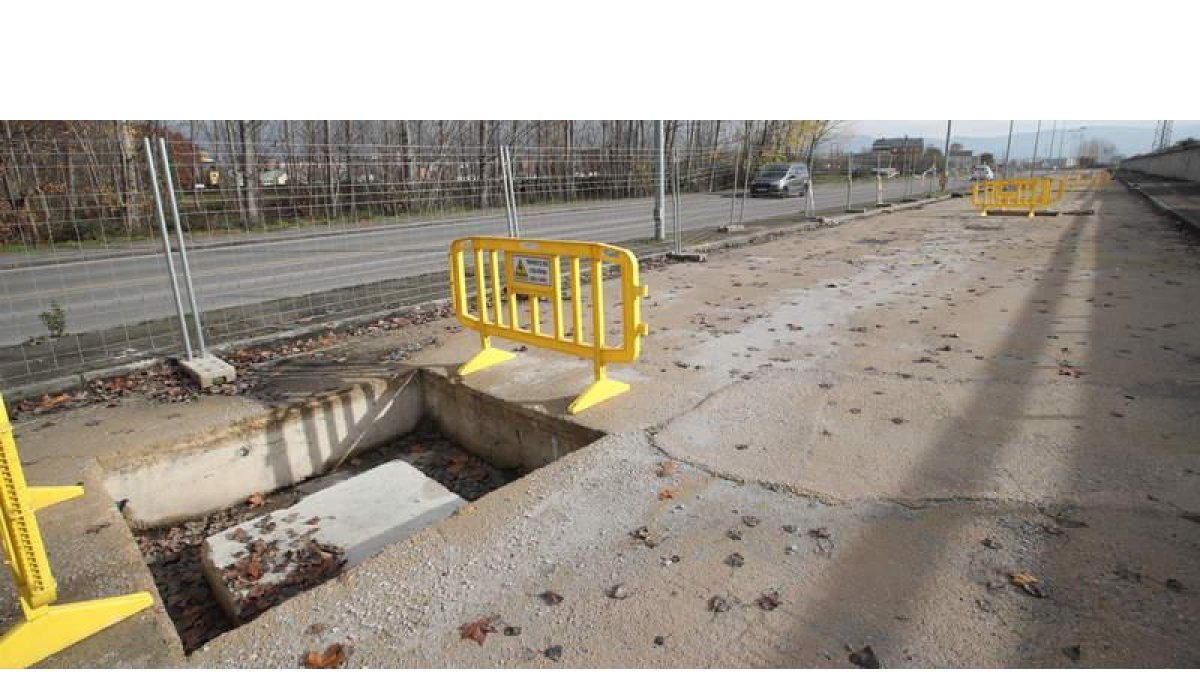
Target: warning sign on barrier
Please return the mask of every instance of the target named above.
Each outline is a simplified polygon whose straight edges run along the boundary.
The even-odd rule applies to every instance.
[[[525,255],[513,255],[510,262],[513,266],[512,279],[519,283],[543,286],[548,286],[552,284],[549,258]]]

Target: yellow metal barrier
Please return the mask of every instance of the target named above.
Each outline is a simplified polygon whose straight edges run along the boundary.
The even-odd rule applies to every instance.
[[[49,567],[47,555],[35,515],[38,510],[83,494],[82,487],[30,487],[26,485],[4,401],[0,396],[0,530],[6,563],[13,575],[24,619],[0,638],[0,668],[28,667],[154,604],[152,596],[144,592],[123,596],[59,605],[52,604],[57,596],[57,587]]]
[[[1073,192],[1096,191],[1104,189],[1111,180],[1111,175],[1105,170],[1097,170],[1071,173],[1064,176],[1059,180],[1059,192]]]
[[[567,408],[572,415],[629,390],[630,385],[607,378],[606,365],[634,361],[639,357],[641,338],[647,334],[647,327],[641,320],[641,299],[647,296],[648,288],[640,284],[637,258],[628,250],[614,246],[588,242],[520,239],[497,237],[471,237],[453,241],[450,252],[452,296],[456,315],[463,325],[479,332],[483,349],[457,371],[465,376],[513,358],[513,354],[491,346],[493,336],[593,360],[595,381]],[[621,295],[620,346],[607,346],[603,276],[606,267],[619,270]],[[582,276],[585,265],[590,276],[590,312],[585,313]],[[468,292],[468,266],[474,281],[474,307]],[[564,268],[570,305],[564,305]],[[549,325],[542,311],[542,302],[549,303]],[[520,311],[523,297],[528,312]],[[584,317],[590,315],[590,327]]]
[[[1027,212],[1029,217],[1033,217],[1038,209],[1045,207],[1061,198],[1061,190],[1057,189],[1053,180],[1049,178],[1027,178],[976,182],[972,188],[972,204],[980,210],[980,215],[987,216],[990,211],[1013,210]]]

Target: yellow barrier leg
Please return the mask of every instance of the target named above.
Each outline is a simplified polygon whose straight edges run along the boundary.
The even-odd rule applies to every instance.
[[[31,487],[27,489],[32,507],[35,511],[83,495],[84,491],[82,486],[54,486],[50,487]]]
[[[593,406],[630,390],[630,384],[607,378],[605,366],[599,366],[596,370],[596,380],[568,406],[569,414],[576,414]]]
[[[51,605],[32,612],[33,618],[24,620],[0,638],[0,668],[23,668],[33,665],[54,654],[131,616],[153,604],[152,596],[145,592],[127,595],[60,605]]]
[[[489,337],[481,337],[482,350],[459,368],[458,372],[459,376],[466,376],[515,358],[515,354],[491,346]]]

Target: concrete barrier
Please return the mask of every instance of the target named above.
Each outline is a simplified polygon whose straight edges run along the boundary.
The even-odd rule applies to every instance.
[[[1136,156],[1122,160],[1120,166],[1121,170],[1134,171],[1148,175],[1196,182],[1200,182],[1200,144],[1183,147],[1171,148],[1157,152]]]

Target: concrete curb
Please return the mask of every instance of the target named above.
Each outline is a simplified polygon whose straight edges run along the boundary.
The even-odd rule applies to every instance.
[[[1118,181],[1122,184],[1129,190],[1147,200],[1155,210],[1172,218],[1182,224],[1187,225],[1200,232],[1200,222],[1193,221],[1186,216],[1158,198],[1147,193],[1136,183],[1132,183],[1123,177],[1118,177]]]
[[[951,195],[942,195],[922,200],[875,209],[869,209],[862,213],[845,214],[838,217],[823,217],[772,227],[728,237],[719,240],[686,247],[686,251],[695,252],[709,252],[751,245],[782,236],[828,227],[834,227],[847,223],[882,215],[918,209],[933,204],[955,198]],[[639,260],[668,260],[671,252],[661,252],[641,256]]]

